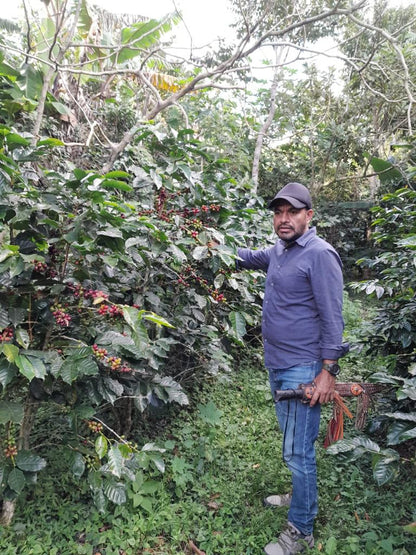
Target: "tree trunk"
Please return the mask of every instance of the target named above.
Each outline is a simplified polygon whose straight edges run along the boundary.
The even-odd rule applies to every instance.
[[[276,47],[275,52],[276,57],[275,62],[275,70],[270,91],[270,105],[268,114],[257,136],[256,144],[253,159],[252,170],[253,192],[257,193],[261,153],[265,136],[273,120],[276,110],[276,104],[277,88],[281,72],[280,69],[281,69],[280,65],[283,53],[283,48],[277,49]]]
[[[39,403],[32,398],[29,394],[25,402],[24,409],[24,413],[20,428],[18,442],[18,449],[29,449],[30,445],[29,439],[33,426]],[[10,500],[3,499],[0,512],[0,525],[5,526],[9,526],[13,519],[15,511],[17,498]]]
[[[78,0],[74,16],[74,20],[72,26],[67,32],[67,36],[65,41],[54,60],[52,58],[52,52],[53,48],[51,47],[50,51],[51,61],[54,65],[50,65],[46,71],[43,80],[43,85],[41,93],[39,97],[38,104],[36,111],[35,122],[32,132],[33,135],[32,142],[33,147],[37,143],[44,114],[47,95],[56,71],[63,59],[65,54],[69,47],[76,33],[77,25],[82,4],[81,0]],[[54,40],[52,41],[52,45],[57,44],[57,38],[62,31],[65,25],[65,9],[57,22]]]
[[[13,519],[15,510],[16,500],[17,499],[12,499],[14,500],[3,500],[1,510],[0,521],[0,525],[5,527],[10,525]]]

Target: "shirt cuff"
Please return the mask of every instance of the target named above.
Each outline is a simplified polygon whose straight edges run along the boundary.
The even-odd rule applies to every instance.
[[[347,354],[350,348],[349,343],[345,342],[338,346],[337,345],[321,344],[321,358],[331,360],[337,360]]]

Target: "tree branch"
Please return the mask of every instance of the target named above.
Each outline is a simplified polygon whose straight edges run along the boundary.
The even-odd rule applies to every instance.
[[[356,18],[353,14],[349,14],[348,16],[350,20],[360,26],[381,34],[389,42],[396,53],[404,72],[404,86],[409,100],[408,113],[408,123],[409,133],[412,134],[412,130],[411,113],[412,107],[415,102],[415,98],[409,84],[411,81],[408,67],[402,51],[397,42],[397,39],[389,33],[383,29],[374,25],[366,23]]]

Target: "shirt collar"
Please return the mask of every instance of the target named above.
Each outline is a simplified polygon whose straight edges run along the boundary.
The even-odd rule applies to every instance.
[[[309,242],[311,240],[316,236],[316,227],[311,227],[301,236],[297,239],[294,241],[300,246],[305,247]],[[280,243],[285,247],[288,246],[286,242],[280,239]]]

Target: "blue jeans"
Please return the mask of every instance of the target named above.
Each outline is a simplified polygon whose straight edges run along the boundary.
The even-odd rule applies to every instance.
[[[275,404],[276,413],[283,436],[283,459],[292,473],[292,499],[287,519],[292,523],[304,534],[311,534],[313,530],[313,525],[318,509],[317,475],[315,449],[314,444],[318,436],[320,419],[320,404],[318,403],[312,408],[298,400],[293,399],[281,401]],[[322,361],[318,361],[283,369],[269,369],[269,377],[272,394],[278,389],[295,389],[302,383],[312,382],[322,369]]]

